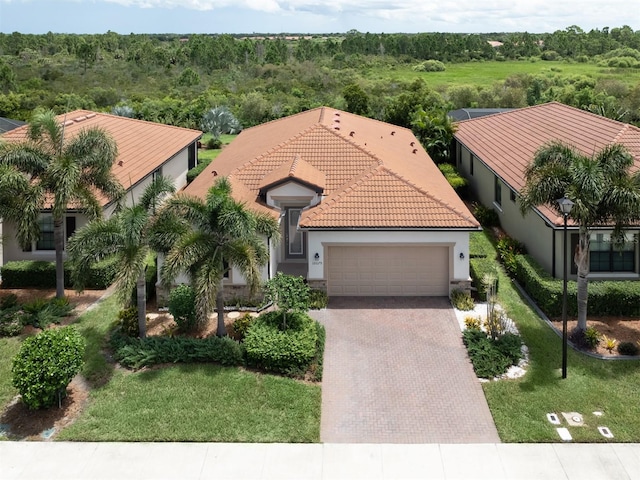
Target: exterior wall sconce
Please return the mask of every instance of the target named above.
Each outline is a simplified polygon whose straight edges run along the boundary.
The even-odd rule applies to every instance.
[[[462,252],[460,252],[459,256],[460,260],[463,260],[465,257],[464,253]]]
[[[314,255],[314,258],[316,261],[319,260],[320,256],[319,253],[316,252]]]

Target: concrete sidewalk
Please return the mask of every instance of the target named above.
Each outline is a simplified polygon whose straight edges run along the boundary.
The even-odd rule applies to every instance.
[[[67,480],[118,479],[181,479],[272,479],[277,480],[296,479],[533,479],[640,479],[640,444],[366,444],[234,444],[212,443],[78,443],[56,442],[0,442],[0,478],[4,480],[25,479]]]

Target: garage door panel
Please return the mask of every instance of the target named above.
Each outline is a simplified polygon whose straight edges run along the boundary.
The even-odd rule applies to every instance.
[[[449,248],[445,246],[412,246],[408,247],[398,246],[335,246],[328,249],[328,290],[330,295],[344,296],[349,295],[357,296],[388,295],[403,296],[426,295],[433,296],[448,295],[449,281]]]

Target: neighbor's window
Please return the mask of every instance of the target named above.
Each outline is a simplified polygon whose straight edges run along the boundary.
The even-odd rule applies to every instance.
[[[605,233],[597,233],[591,235],[590,242],[590,272],[635,272],[636,268],[635,264],[636,252],[637,235],[629,238],[621,248],[616,246],[612,243],[610,235]],[[578,234],[571,235],[571,251],[575,251],[578,243]],[[577,273],[577,269],[575,262],[571,262],[571,273]]]
[[[501,201],[502,196],[501,193],[501,184],[500,179],[496,176],[494,180],[494,202],[499,206],[501,206],[502,202]]]
[[[590,270],[594,272],[635,272],[635,241],[626,241],[623,246],[618,248],[612,243],[610,235],[598,233],[591,236],[590,259]]]
[[[38,222],[40,230],[39,240],[36,243],[36,250],[55,250],[54,236],[54,232],[53,219],[51,215],[44,215],[40,217]]]

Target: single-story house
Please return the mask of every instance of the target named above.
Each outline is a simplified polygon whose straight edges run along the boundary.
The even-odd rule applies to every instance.
[[[77,110],[57,117],[65,126],[65,135],[74,136],[84,129],[98,127],[103,129],[112,136],[118,146],[118,156],[112,170],[119,181],[127,191],[126,201],[129,203],[138,198],[155,175],[161,174],[173,178],[177,189],[186,186],[186,172],[197,164],[197,142],[203,134],[199,131],[84,110]],[[30,248],[24,249],[18,245],[13,234],[14,226],[6,221],[3,226],[4,241],[2,247],[2,263],[19,260],[38,260],[53,261],[55,257],[53,233],[53,223],[51,215],[44,210],[40,218],[41,237]],[[87,219],[82,213],[70,209],[65,216],[65,237],[69,238],[75,230],[87,223]],[[24,125],[2,135],[2,140],[9,142],[20,142],[26,139],[29,125]],[[113,212],[114,206],[104,198],[100,198],[103,205],[105,218]]]
[[[497,211],[502,227],[508,235],[524,243],[529,253],[553,276],[561,278],[564,272],[563,237],[563,218],[547,206],[539,206],[522,217],[518,203],[519,193],[524,186],[524,173],[539,148],[552,141],[560,141],[572,146],[584,155],[593,155],[608,145],[616,143],[625,145],[634,158],[634,170],[640,169],[640,128],[556,102],[543,104],[459,122],[455,136],[454,154],[458,169],[467,179],[479,202]],[[590,258],[590,279],[638,279],[640,274],[639,263],[638,228],[627,230],[628,242],[621,251],[614,249],[610,240],[611,227],[595,228],[591,237]],[[568,247],[570,269],[569,278],[575,278],[576,266],[572,260],[578,236],[577,227],[569,222],[570,241]]]
[[[312,287],[326,290],[329,295],[344,296],[404,295],[437,296],[448,295],[453,288],[469,288],[469,232],[479,230],[479,224],[448,183],[410,130],[327,107],[320,107],[244,130],[184,191],[203,198],[218,176],[227,176],[232,185],[234,197],[255,210],[269,213],[279,220],[281,227],[281,241],[277,244],[269,238],[270,262],[263,272],[263,277],[268,280],[276,271],[303,276]],[[246,282],[237,271],[232,271],[225,284],[225,291],[241,290]]]

